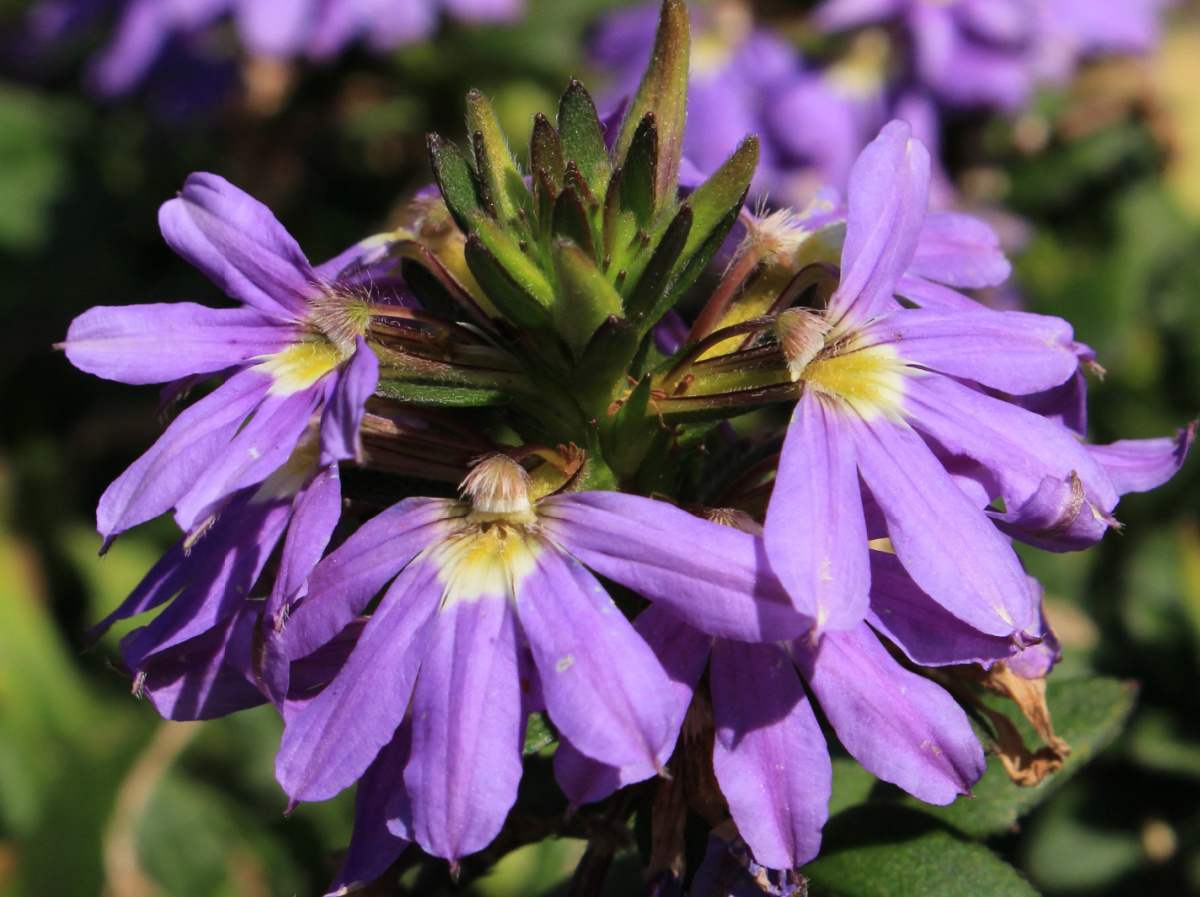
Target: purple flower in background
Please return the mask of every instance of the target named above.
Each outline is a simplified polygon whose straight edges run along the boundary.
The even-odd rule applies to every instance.
[[[858,151],[883,120],[882,81],[851,72],[848,66],[821,72],[807,68],[796,51],[783,39],[754,26],[750,11],[742,3],[725,1],[694,11],[687,123],[684,142],[684,156],[704,175],[710,174],[729,156],[748,132],[760,135],[760,159],[754,183],[755,191],[781,205],[804,206],[823,185],[842,186]],[[652,48],[657,8],[655,4],[614,13],[599,25],[591,45],[593,56],[613,77],[611,104],[635,90]]]
[[[989,106],[1012,111],[1023,105],[1039,82],[1065,79],[1083,57],[1108,52],[1143,52],[1154,45],[1161,10],[1166,4],[1160,0],[1135,0],[1113,3],[1098,3],[1088,0],[887,0],[827,0],[814,14],[818,25],[833,32],[878,22],[899,21],[904,27],[911,48],[910,77],[944,103],[953,107]]]
[[[60,37],[111,12],[118,18],[113,39],[93,58],[89,80],[99,93],[113,97],[135,89],[158,63],[180,52],[200,58],[213,55],[210,38],[221,23],[231,19],[249,55],[285,59],[303,56],[318,60],[331,58],[359,40],[374,52],[384,52],[431,35],[443,13],[468,21],[504,21],[521,15],[525,0],[268,0],[43,0],[31,13],[27,29],[42,43]]]
[[[216,175],[193,174],[178,197],[163,204],[158,218],[166,242],[243,306],[223,310],[185,302],[93,308],[73,320],[63,347],[74,366],[104,378],[132,384],[158,383],[225,373],[226,379],[218,388],[182,412],[150,448],[103,493],[97,511],[97,527],[107,543],[129,528],[173,509],[176,522],[193,539],[213,522],[232,495],[267,480],[288,463],[315,421],[314,450],[319,468],[356,456],[363,404],[373,392],[378,375],[377,360],[362,338],[371,315],[367,296],[358,286],[341,283],[334,275],[347,263],[345,255],[320,268],[312,267],[296,243],[265,206]]]
[[[793,637],[811,626],[767,572],[761,547],[752,536],[702,520],[663,502],[618,493],[582,492],[532,500],[524,468],[504,455],[480,460],[462,485],[466,500],[408,499],[370,521],[319,565],[268,653],[264,678],[276,697],[288,691],[291,665],[330,642],[363,611],[379,590],[391,583],[341,671],[303,710],[289,717],[277,761],[278,780],[294,800],[323,800],[385,765],[387,799],[359,791],[373,815],[358,822],[366,838],[390,829],[397,852],[408,839],[451,861],[482,848],[496,836],[516,796],[526,715],[544,707],[563,738],[584,756],[647,776],[662,768],[672,751],[679,724],[671,682],[657,658],[587,568],[661,604],[704,631],[746,639]],[[352,879],[368,879],[377,866],[346,872]],[[392,860],[372,852],[371,864]]]

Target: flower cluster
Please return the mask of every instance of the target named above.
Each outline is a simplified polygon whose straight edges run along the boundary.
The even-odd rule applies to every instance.
[[[102,496],[97,517],[104,540],[170,511],[182,538],[97,631],[147,610],[162,609],[120,641],[134,688],[170,719],[204,719],[270,701],[285,721],[275,773],[292,802],[325,800],[358,782],[354,837],[332,889],[339,894],[380,876],[411,844],[454,865],[496,839],[518,797],[530,718],[550,732],[555,776],[572,807],[603,801],[627,786],[652,779],[717,833],[712,866],[740,854],[744,868],[784,881],[818,852],[830,794],[829,730],[864,768],[929,803],[949,804],[983,774],[984,750],[963,709],[976,679],[1044,678],[1058,651],[1013,540],[1056,552],[1087,548],[1115,526],[1119,496],[1162,484],[1183,464],[1195,427],[1168,438],[1088,445],[1081,411],[1092,354],[1061,318],[988,309],[959,291],[1002,283],[1009,269],[988,226],[958,213],[929,213],[931,156],[904,121],[887,123],[848,168],[845,206],[828,199],[758,220],[741,209],[756,172],[758,140],[744,139],[707,179],[681,191],[690,30],[682,2],[665,0],[650,64],[617,126],[607,130],[578,82],[564,93],[556,122],[534,119],[528,177],[518,169],[486,97],[468,95],[469,152],[435,135],[428,145],[439,194],[414,201],[403,224],[315,267],[265,206],[214,174],[194,174],[159,213],[165,241],[241,306],[219,309],[188,303],[94,308],[73,321],[62,348],[81,370],[130,384],[166,383],[169,398],[204,390]],[[719,278],[709,268],[740,218],[748,234]],[[1050,750],[1060,749],[1041,706],[1035,709]],[[655,836],[670,849],[682,823]]]
[[[101,95],[116,96],[136,89],[158,64],[167,64],[183,56],[195,57],[197,63],[221,54],[214,38],[221,27],[231,21],[248,55],[282,60],[303,57],[318,61],[331,59],[359,40],[375,52],[383,52],[428,36],[436,27],[441,13],[470,21],[501,21],[520,15],[523,0],[316,0],[73,0],[41,0],[29,14],[28,32],[38,46],[51,44],[94,21],[115,15],[115,34],[91,61],[89,85]]]

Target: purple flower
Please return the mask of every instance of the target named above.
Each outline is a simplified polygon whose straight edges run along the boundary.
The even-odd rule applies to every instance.
[[[946,264],[960,255],[927,252],[937,241],[920,238],[930,227],[925,214],[930,159],[904,123],[894,122],[862,153],[851,178],[840,282],[825,310],[790,309],[781,315],[778,331],[794,379],[805,386],[788,429],[766,521],[765,542],[775,571],[823,630],[857,627],[867,610],[871,576],[867,539],[887,537],[915,583],[955,616],[988,635],[1028,639],[1037,617],[1017,558],[984,509],[1001,497],[1012,525],[1037,529],[1076,525],[1096,539],[1110,523],[1118,493],[1106,471],[1068,430],[1003,399],[1003,394],[1023,395],[1057,387],[1075,375],[1078,365],[1070,326],[1059,319],[1016,312],[989,312],[980,306],[903,308],[893,299],[903,275],[952,268],[945,279],[962,280],[967,274]],[[1037,506],[1047,485],[1077,484],[1081,498],[1075,518],[1046,525]],[[936,219],[962,225],[960,216]],[[927,257],[916,256],[923,241]]]
[[[219,514],[232,495],[268,480],[289,462],[315,421],[314,449],[320,468],[356,456],[363,405],[375,388],[379,365],[363,338],[370,315],[367,294],[336,279],[345,257],[328,267],[313,268],[296,243],[265,206],[214,174],[190,175],[180,195],[161,206],[159,221],[165,241],[230,295],[244,303],[240,308],[218,309],[186,302],[93,308],[73,320],[63,347],[74,366],[105,378],[133,384],[158,383],[226,374],[222,385],[179,414],[154,445],[105,490],[97,509],[97,526],[107,543],[128,528],[173,509],[176,523],[193,538]]]
[[[754,183],[755,192],[781,205],[805,205],[823,185],[843,185],[856,154],[882,120],[882,84],[838,68],[824,72],[807,69],[793,47],[771,32],[754,27],[748,11],[739,4],[722,3],[696,10],[693,19],[693,51],[688,94],[688,122],[684,142],[684,157],[704,175],[711,174],[729,156],[747,133],[757,133],[761,139],[759,164]],[[593,55],[613,76],[612,102],[634,91],[652,49],[657,3],[611,14],[599,27],[592,44]]]
[[[533,501],[524,469],[506,456],[492,455],[477,464],[462,485],[466,500],[408,499],[370,521],[319,565],[269,650],[264,677],[276,697],[290,688],[290,665],[325,645],[360,614],[379,590],[389,586],[342,670],[303,710],[289,717],[277,761],[278,780],[295,800],[324,800],[356,782],[374,762],[404,773],[390,776],[386,803],[369,797],[372,818],[359,820],[364,832],[380,833],[384,824],[395,836],[454,862],[493,840],[514,800],[521,772],[521,747],[527,713],[544,707],[563,738],[583,755],[646,778],[666,764],[681,720],[671,682],[658,659],[606,594],[590,569],[676,612],[701,630],[744,639],[787,638],[810,627],[766,569],[761,545],[750,535],[718,526],[661,502],[610,492],[563,493]]]

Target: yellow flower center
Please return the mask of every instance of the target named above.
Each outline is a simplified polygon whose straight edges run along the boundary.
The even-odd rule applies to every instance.
[[[264,359],[254,368],[272,377],[273,381],[270,392],[276,395],[290,395],[309,388],[344,361],[349,355],[324,337],[311,337],[293,343],[284,349]]]
[[[520,582],[532,572],[543,547],[534,527],[526,524],[498,522],[470,523],[438,544],[429,557],[439,567],[439,579],[443,587],[443,607],[461,601],[474,601],[484,597],[504,597],[515,601]]]

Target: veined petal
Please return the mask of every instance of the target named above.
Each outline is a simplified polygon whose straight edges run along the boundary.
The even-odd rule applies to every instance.
[[[258,406],[253,415],[228,442],[221,453],[201,472],[192,486],[175,504],[175,520],[185,533],[204,520],[218,502],[234,491],[261,483],[287,463],[307,426],[320,398],[319,390],[314,389],[286,396],[268,395]]]
[[[923,222],[915,252],[906,273],[951,286],[962,288],[980,288],[1000,285],[1007,280],[1011,272],[1011,266],[1000,247],[998,235],[986,222],[973,216],[951,211],[930,212]]]
[[[262,401],[270,382],[254,372],[243,370],[212,393],[182,412],[151,447],[109,486],[101,497],[97,510],[97,530],[108,539],[132,527],[162,514],[175,505],[227,446],[247,416]]]
[[[905,274],[900,279],[897,286],[896,293],[923,308],[969,312],[975,312],[988,310],[986,306],[948,286],[930,281],[911,274]]]
[[[1087,449],[1109,475],[1118,494],[1148,491],[1166,483],[1180,470],[1187,457],[1197,431],[1197,422],[1194,421],[1178,431],[1175,437],[1121,440],[1107,445],[1088,445]]]
[[[131,632],[121,641],[122,657],[132,669],[139,669],[147,658],[191,639],[210,629],[235,612],[250,592],[283,534],[291,513],[291,502],[287,500],[257,503],[245,500],[249,497],[244,495],[225,509],[224,525],[219,532],[210,531],[204,535],[185,559],[187,584],[173,602],[147,625]]]
[[[945,377],[930,377],[912,381],[908,396],[908,415],[914,426],[952,454],[973,459],[986,470],[1009,509],[1018,508],[1034,496],[1047,476],[1066,482],[1076,475],[1082,483],[1087,499],[1101,516],[1108,516],[1116,506],[1118,496],[1107,473],[1072,432],[1021,407],[984,394]]]
[[[374,392],[378,379],[378,360],[363,338],[358,336],[354,353],[341,369],[330,400],[326,405],[321,424],[321,456],[324,464],[357,458],[361,455],[359,433],[366,401]]]
[[[921,590],[904,569],[895,556],[882,552],[871,552],[871,603],[867,621],[897,646],[916,664],[930,667],[976,663],[987,667],[997,660],[1006,660],[1018,650],[1013,640],[981,633],[951,614]]]
[[[427,653],[419,675],[412,706],[412,754],[403,775],[412,802],[412,837],[429,853],[453,861],[483,848],[497,836],[515,799],[521,775],[524,727],[517,661],[517,643],[514,613],[505,595],[447,604],[436,616]]]
[[[663,603],[682,620],[706,633],[753,641],[765,638],[790,638],[809,629],[813,621],[798,610],[769,567],[762,542],[754,536],[704,520],[664,502],[616,492],[583,492],[551,497],[541,502],[537,509],[547,533],[590,568],[653,601]]]
[[[787,651],[775,643],[752,644],[720,639],[713,646],[710,681],[715,728],[713,768],[738,830],[760,864],[777,869],[792,869],[812,859],[818,852],[832,786],[832,768],[824,737]]]
[[[902,121],[892,121],[883,128],[878,137],[862,151],[852,170],[847,195],[847,231],[841,259],[841,281],[829,304],[829,317],[835,324],[851,312],[858,321],[867,320],[894,307],[894,295],[899,279],[911,263],[927,208],[930,173],[929,153],[920,142],[912,138],[909,126]]]
[[[279,624],[268,633],[264,677],[274,699],[279,702],[288,692],[289,662],[307,656],[332,640],[366,608],[371,599],[424,549],[438,541],[453,503],[442,499],[408,498],[393,506],[365,523],[349,539],[317,565],[309,577],[307,594],[295,609],[284,608]]]
[[[314,801],[328,799],[353,783],[373,761],[382,747],[391,740],[405,713],[430,636],[430,621],[442,596],[437,565],[423,560],[409,565],[398,577],[380,603],[341,672],[299,712],[287,720],[276,762],[276,776],[283,789],[295,800]]]
[[[712,641],[710,637],[689,626],[661,605],[652,604],[640,613],[633,623],[634,628],[654,652],[670,679],[669,691],[665,696],[670,704],[671,728],[678,733],[682,725],[696,685],[707,663]],[[587,757],[564,740],[555,753],[554,764],[555,778],[573,806],[601,800],[619,788],[649,778],[667,764],[674,747],[674,741],[660,753],[656,763],[641,762],[618,769]]]
[[[274,318],[290,322],[304,318],[309,300],[318,293],[316,274],[298,245],[266,206],[216,174],[194,173],[188,177],[178,196],[160,207],[159,222],[164,239],[175,251],[206,274],[223,291]]]
[[[1026,394],[1050,389],[1069,380],[1078,370],[1078,360],[1073,347],[1073,333],[1069,323],[1059,318],[1014,311],[1000,312],[983,309],[967,312],[959,312],[928,309],[904,309],[867,326],[866,339],[892,345],[905,360],[944,374],[973,380],[983,385],[1009,393]]]
[[[356,789],[353,834],[344,858],[325,897],[340,897],[359,889],[382,875],[401,854],[410,842],[391,833],[388,828],[387,807],[394,793],[403,788],[403,771],[409,757],[409,739],[399,730],[391,741],[383,748],[362,777]]]
[[[966,794],[984,772],[984,754],[965,713],[944,690],[929,680],[906,670],[895,661],[865,623],[855,630],[827,633],[815,649],[796,641],[792,650],[801,671],[842,744],[857,761],[881,779],[893,783],[927,803],[948,804],[961,794]]]
[[[988,635],[1007,636],[1025,631],[1034,621],[1036,608],[1029,600],[1024,573],[1010,544],[996,529],[980,508],[972,504],[914,431],[883,420],[872,422],[856,422],[853,431],[860,472],[886,519],[889,537],[902,564],[921,588],[954,615]]]
[[[818,630],[854,627],[862,620],[868,606],[869,571],[866,527],[852,438],[839,430],[838,411],[812,390],[806,388],[796,406],[789,425],[766,518],[764,540],[772,568],[798,605],[815,620]]]
[[[297,495],[293,503],[294,510],[280,558],[280,568],[263,611],[264,625],[274,628],[282,622],[281,614],[305,593],[308,577],[320,560],[341,515],[341,499],[340,480],[337,465],[333,464],[319,470]]]
[[[161,383],[197,374],[213,373],[283,349],[295,336],[295,328],[265,317],[251,308],[215,309],[193,303],[182,302],[123,306],[96,306],[73,319],[63,346],[69,361],[77,368],[103,378],[131,384]]]
[[[556,727],[579,751],[592,758],[618,768],[638,764],[654,765],[674,741],[671,684],[660,662],[597,581],[577,560],[549,547],[538,555],[535,569],[522,580],[516,595],[517,613],[537,668],[549,714]]]

